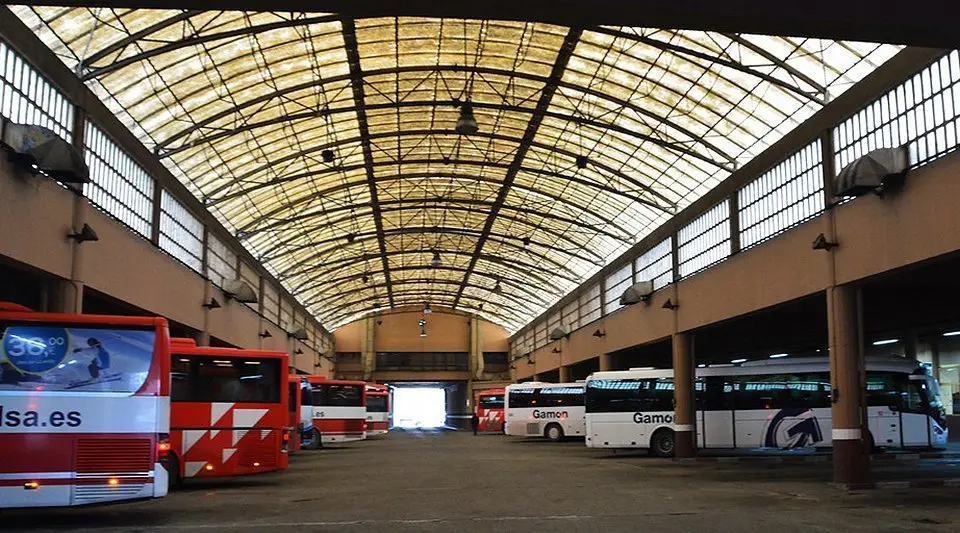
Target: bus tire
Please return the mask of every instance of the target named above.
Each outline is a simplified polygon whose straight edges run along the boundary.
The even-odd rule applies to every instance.
[[[171,453],[168,457],[166,466],[168,473],[168,494],[181,486],[182,482],[179,460],[175,454]]]
[[[673,430],[666,428],[661,428],[652,435],[650,442],[650,449],[652,454],[658,457],[673,457],[675,453],[675,434]]]
[[[309,450],[314,450],[318,449],[322,447],[321,435],[318,429],[313,428],[311,434],[311,441],[309,445],[303,448]]]
[[[544,437],[553,442],[557,442],[563,439],[564,435],[563,429],[560,425],[555,423],[552,423],[547,425],[544,431]]]

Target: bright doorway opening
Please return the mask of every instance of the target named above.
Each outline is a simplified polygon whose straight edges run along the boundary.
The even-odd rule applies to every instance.
[[[410,386],[399,386],[394,388],[393,395],[393,426],[401,428],[431,428],[444,427],[446,420],[446,396],[444,388],[434,387]]]

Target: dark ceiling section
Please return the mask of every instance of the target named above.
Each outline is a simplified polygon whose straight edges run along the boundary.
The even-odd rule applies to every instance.
[[[882,3],[811,0],[800,2],[772,2],[765,0],[674,0],[666,2],[661,0],[592,0],[587,2],[574,0],[486,0],[482,2],[444,2],[432,0],[283,0],[279,1],[247,0],[207,0],[202,4],[205,9],[213,9],[329,12],[355,17],[415,16],[534,21],[565,25],[613,25],[654,27],[838,39],[948,48],[960,47],[960,34],[952,17],[942,16],[956,7],[951,1],[921,0],[891,8]],[[35,1],[28,0],[17,3],[35,5],[177,9],[196,9],[197,2],[185,0],[75,0]]]

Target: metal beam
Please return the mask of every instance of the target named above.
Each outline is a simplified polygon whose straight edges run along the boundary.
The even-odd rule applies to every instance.
[[[488,200],[465,198],[415,198],[380,201],[381,213],[409,210],[436,209],[441,208],[446,210],[485,214],[489,211],[464,206],[489,206],[493,203]],[[375,208],[372,202],[354,203],[283,218],[266,225],[238,233],[238,238],[247,239],[253,235],[268,231],[293,223],[357,209]],[[581,219],[576,219],[523,207],[505,205],[501,208],[523,214],[531,215],[584,228],[597,234],[606,236],[624,243],[633,244],[629,234],[618,235],[598,226],[589,223]],[[348,216],[310,226],[309,231],[321,229],[348,221],[358,216],[352,213]],[[541,229],[539,225],[522,217],[506,216],[504,218],[518,223],[530,226],[536,231]],[[564,238],[564,233],[548,228],[542,230],[558,238]]]
[[[543,113],[548,109],[569,61],[583,32],[580,27],[572,27],[568,31],[559,50],[547,82],[541,90],[536,109],[527,125],[523,137],[507,172],[497,198],[491,207],[490,212],[479,239],[461,285],[454,300],[453,307],[456,308],[485,245],[495,222],[529,149],[533,144],[543,118]]]
[[[441,233],[473,237],[479,236],[482,231],[473,229],[442,226],[432,226],[428,227],[408,227],[386,230],[386,236],[417,234],[432,234]],[[312,265],[306,270],[291,273],[289,269],[281,272],[279,277],[284,280],[296,275],[317,270],[317,267],[325,265],[313,263],[318,259],[331,254],[335,251],[343,248],[344,237],[336,237],[317,242],[313,246],[320,244],[334,244],[336,245],[322,250],[316,250],[311,255],[299,262]],[[550,264],[558,269],[572,272],[569,267],[546,255],[535,252],[522,246],[510,242],[510,237],[506,236],[493,235],[496,239],[503,238],[496,241]],[[364,242],[378,237],[376,232],[366,232],[355,235],[353,242]],[[467,255],[472,253],[448,249],[440,249],[441,253],[449,253]],[[563,250],[567,254],[589,263],[596,264],[589,260],[581,258],[572,252]],[[554,272],[554,274],[570,281],[577,281],[576,277],[570,277]],[[284,254],[272,256],[269,260],[275,260],[295,250],[287,250]],[[426,253],[422,250],[402,250],[403,253]],[[391,256],[397,254],[394,252],[386,252]],[[517,264],[524,264],[513,261],[510,262]]]
[[[365,169],[367,165],[359,164],[345,167],[332,167],[319,171],[312,171],[251,184],[249,187],[217,198],[207,198],[205,203],[208,207],[217,205],[225,201],[244,196],[254,191],[269,187],[304,179],[343,172]],[[552,177],[568,181],[630,200],[642,204],[641,198],[634,194],[616,189],[610,186],[584,179],[571,174],[527,167],[520,167],[521,172]],[[413,165],[421,165],[440,164],[455,168],[459,166],[474,166],[503,169],[508,169],[510,164],[486,161],[458,159],[442,160],[427,158],[423,159],[404,159],[402,164]],[[278,206],[273,212],[277,213],[313,198],[300,198],[291,202]],[[374,168],[385,166],[394,166],[399,164],[395,161],[383,160],[373,164]],[[220,191],[225,189],[221,186]]]
[[[393,298],[390,280],[389,263],[387,257],[382,216],[379,204],[376,180],[372,164],[374,160],[372,155],[370,135],[365,108],[365,101],[363,77],[357,43],[355,23],[353,19],[348,17],[340,17],[342,31],[349,69],[351,76],[351,86],[355,107],[363,154],[377,234],[377,238],[383,265],[389,303],[393,307]]]
[[[122,39],[118,40],[103,48],[98,50],[89,56],[81,59],[78,65],[78,71],[82,73],[95,63],[103,59],[116,52],[120,52],[133,43],[173,25],[204,12],[200,10],[186,10],[178,14],[162,20],[137,32],[133,33]]]
[[[85,82],[101,77],[121,69],[132,64],[181,49],[213,41],[227,39],[245,35],[260,33],[282,28],[337,21],[339,17],[338,15],[326,15],[324,16],[300,18],[253,26],[217,33],[186,38],[169,44],[143,51],[139,53],[119,60],[103,67],[90,68],[85,72],[81,71],[80,79]]]
[[[416,172],[377,176],[376,180],[377,184],[397,181],[414,180],[429,178],[441,178],[456,181],[469,181],[499,185],[502,180],[469,174],[442,172]],[[573,202],[570,197],[565,197],[546,191],[538,190],[528,187],[515,184],[513,188],[547,198],[554,202],[561,203],[587,214],[627,235],[631,232],[614,221],[589,210],[589,207]],[[331,187],[313,192],[309,199],[299,198],[294,201],[284,205],[284,209],[290,209],[317,197],[323,198],[340,191],[367,185],[366,179],[341,183]],[[259,231],[263,228],[248,229],[243,228],[252,228],[252,224],[243,227],[237,232],[249,236]],[[335,208],[325,208],[324,213],[330,213],[350,209],[346,206]],[[270,218],[270,214],[261,216],[261,218]],[[211,202],[206,205],[216,205],[217,202]]]
[[[577,91],[612,103],[667,126],[686,135],[691,142],[698,143],[713,153],[723,158],[728,165],[736,165],[736,158],[726,153],[718,147],[683,126],[653,112],[643,106],[630,101],[618,98],[598,90],[559,80],[554,82],[559,87]],[[312,77],[310,81],[288,87],[256,97],[212,115],[196,126],[173,135],[154,148],[160,156],[166,154],[165,150],[171,143],[185,135],[225,117],[235,114],[247,107],[265,102],[292,93],[324,84],[352,80],[351,75],[341,75],[318,80]],[[362,72],[363,77],[372,77],[380,75],[398,75],[408,73],[431,72],[446,72],[501,76],[528,80],[545,84],[550,81],[548,77],[519,71],[487,67],[455,65],[423,65],[387,68]],[[712,164],[719,164],[711,159]]]
[[[762,47],[738,35],[729,33],[724,36],[738,44],[745,47],[769,61],[774,65],[782,69],[791,75],[814,88],[827,98],[827,88],[791,65],[777,57]]]
[[[452,299],[457,294],[453,291],[433,291],[427,294],[414,290],[397,291],[398,300],[402,302],[398,307],[409,302],[410,305],[422,304],[430,301],[429,296],[438,296]],[[485,301],[480,301],[480,304],[488,304],[492,306],[496,306],[496,310],[488,312],[492,315],[509,316],[511,320],[519,322],[526,320],[529,315],[521,314],[520,310],[512,307]],[[318,312],[322,320],[327,323],[335,323],[340,319],[349,315],[370,312],[368,309],[351,309],[334,315]],[[375,295],[358,299],[333,308],[336,311],[342,310],[348,307],[365,304],[371,302],[381,301],[382,297]],[[433,299],[434,304],[445,306],[444,302]],[[321,301],[307,305],[322,305]],[[476,297],[467,297],[472,300],[479,300]],[[469,307],[473,309],[478,309],[478,307]]]
[[[361,292],[380,289],[385,287],[385,283],[367,283],[360,286],[337,292],[342,286],[332,284],[313,291],[305,291],[298,293],[307,297],[306,301],[311,302],[319,299],[324,302],[335,303],[342,299]],[[461,282],[456,280],[429,278],[408,278],[401,280],[394,280],[393,289],[398,290],[405,285],[446,285],[459,286]],[[519,303],[536,306],[543,304],[539,301],[532,300],[524,296],[516,293],[509,296],[511,300],[517,299]],[[489,292],[489,288],[471,284],[470,287],[477,288]],[[424,294],[429,294],[431,290],[427,289]]]

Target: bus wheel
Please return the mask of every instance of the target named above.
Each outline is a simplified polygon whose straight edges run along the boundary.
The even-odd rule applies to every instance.
[[[168,458],[166,467],[168,471],[168,494],[180,486],[182,482],[179,461],[176,455],[171,453]]]
[[[309,449],[314,450],[322,448],[322,436],[319,430],[313,427],[312,431],[311,444]]]
[[[662,428],[664,429],[657,430],[651,438],[650,448],[653,454],[658,457],[672,457],[675,452],[675,435],[673,430]]]
[[[564,434],[563,430],[559,424],[552,423],[548,425],[545,429],[544,436],[551,441],[556,442],[560,441],[563,438]]]

